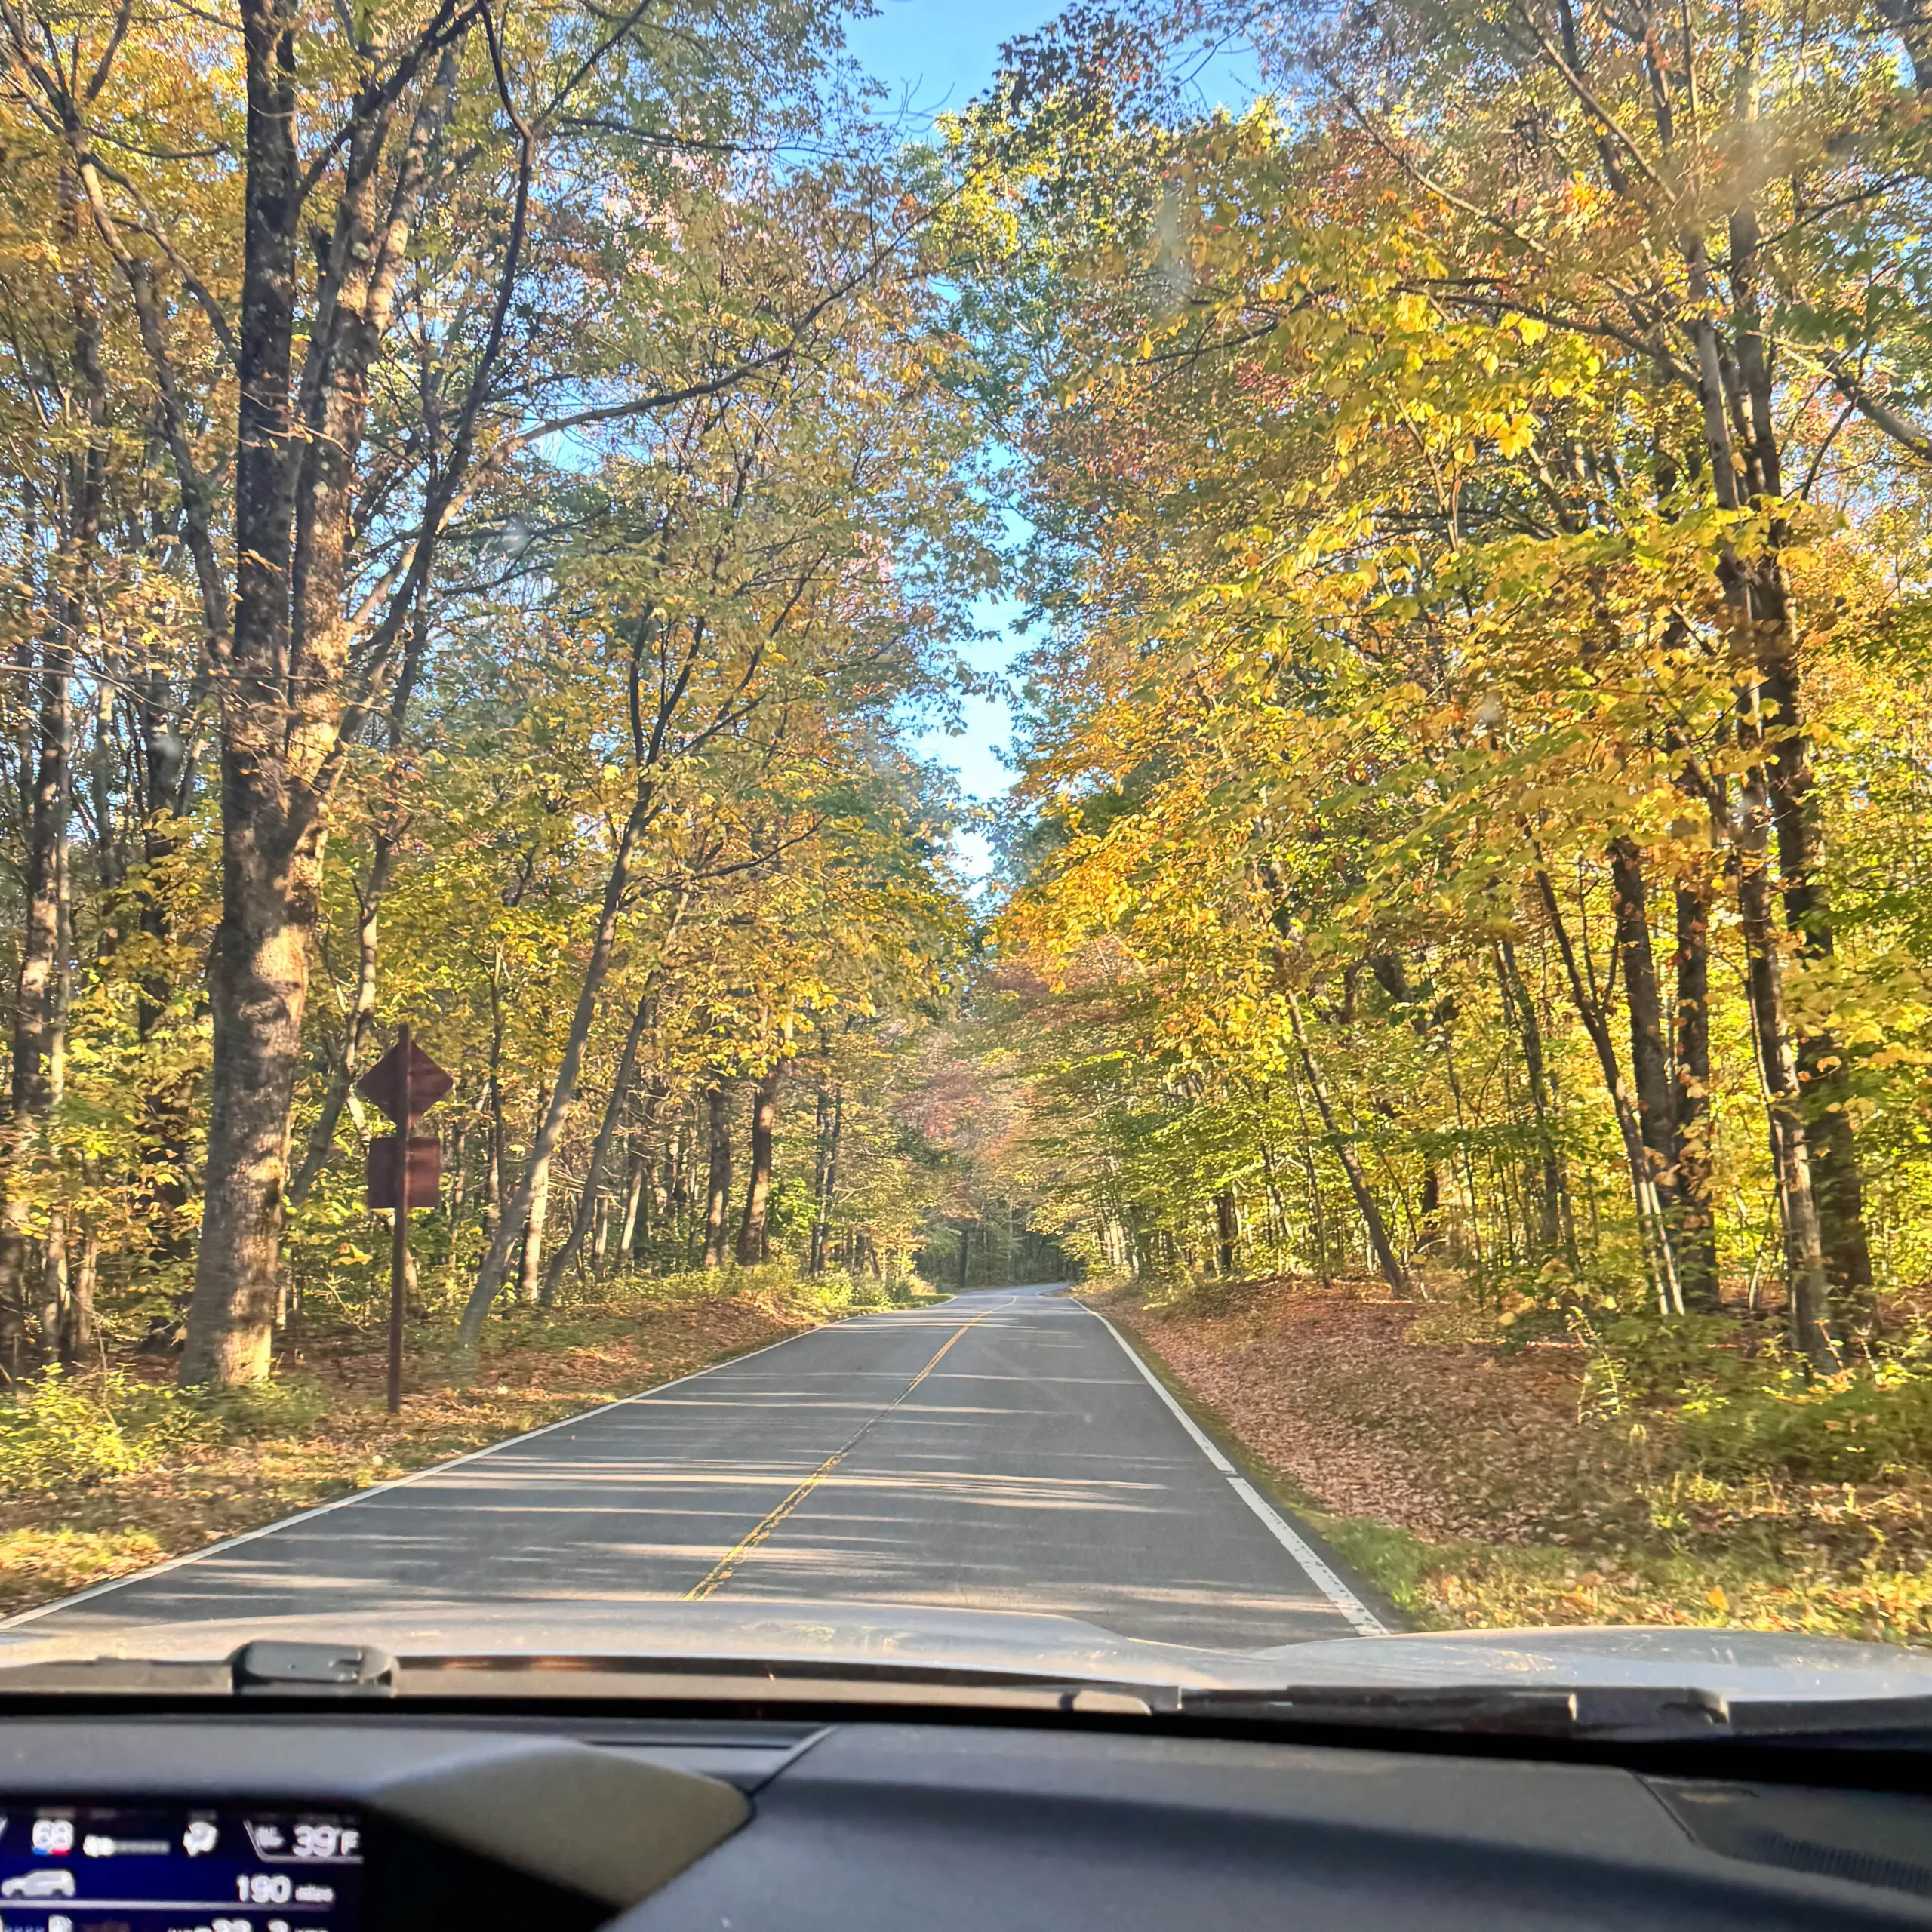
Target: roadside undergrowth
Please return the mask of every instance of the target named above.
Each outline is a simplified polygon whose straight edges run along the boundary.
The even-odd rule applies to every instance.
[[[1340,1554],[1421,1629],[1643,1623],[1745,1627],[1932,1644],[1932,1386],[1908,1354],[1882,1374],[1807,1380],[1745,1334],[1701,1337],[1697,1371],[1636,1346],[1617,1353],[1599,1338],[1519,1340],[1491,1321],[1457,1306],[1393,1302],[1377,1284],[1277,1278],[1197,1287],[1100,1284],[1087,1297],[1131,1334]]]
[[[488,1324],[476,1360],[465,1374],[448,1323],[424,1313],[410,1321],[402,1413],[386,1411],[386,1331],[315,1314],[299,1316],[285,1334],[271,1380],[250,1389],[205,1392],[179,1389],[171,1362],[110,1346],[101,1370],[82,1376],[46,1371],[0,1402],[0,1614],[11,1614],[322,1503],[660,1384],[818,1324],[911,1297],[835,1275],[809,1282],[776,1264],[716,1274],[623,1278],[568,1297],[555,1309],[512,1306]]]

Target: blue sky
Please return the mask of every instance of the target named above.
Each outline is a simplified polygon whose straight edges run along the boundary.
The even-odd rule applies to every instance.
[[[1041,27],[1059,12],[1065,0],[874,0],[876,14],[848,26],[848,45],[861,63],[888,87],[891,104],[916,123],[963,105],[990,81],[1001,43]],[[918,741],[922,754],[949,764],[958,773],[963,789],[974,798],[989,801],[1008,789],[1014,776],[999,755],[1009,740],[1012,718],[1004,701],[977,697],[965,702],[963,732],[955,734],[935,730]],[[1022,607],[1013,599],[986,598],[974,608],[974,623],[991,635],[963,646],[963,654],[982,672],[1002,672],[1024,645],[1017,626]],[[1222,54],[1207,61],[1197,71],[1194,85],[1202,105],[1251,100],[1255,88],[1242,56]],[[990,866],[985,842],[969,832],[955,841],[960,863],[970,875],[983,878]]]
[[[1041,26],[1060,11],[1060,0],[875,0],[877,14],[851,24],[848,37],[852,51],[868,70],[888,85],[894,107],[903,102],[915,122],[961,106],[989,82],[1001,42]],[[1014,775],[998,756],[1010,736],[1012,720],[1004,702],[976,697],[965,701],[963,733],[928,732],[919,742],[921,752],[954,767],[965,790],[977,799],[991,799],[1008,789]],[[986,598],[974,608],[975,624],[994,635],[966,647],[964,654],[978,669],[1003,672],[1022,645],[1017,628],[1020,606],[1011,600]],[[958,841],[961,862],[974,875],[983,874],[989,862],[983,841],[969,833]]]
[[[983,88],[992,74],[998,46],[1004,41],[1040,28],[1060,11],[1059,0],[874,0],[878,11],[872,18],[851,23],[848,42],[863,65],[898,94],[905,92],[912,109],[924,115],[958,107]]]

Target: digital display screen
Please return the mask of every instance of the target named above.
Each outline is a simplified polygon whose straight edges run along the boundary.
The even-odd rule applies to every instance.
[[[122,1807],[0,1800],[0,1932],[352,1932],[363,1857],[362,1829],[354,1817],[335,1812],[244,1806]]]

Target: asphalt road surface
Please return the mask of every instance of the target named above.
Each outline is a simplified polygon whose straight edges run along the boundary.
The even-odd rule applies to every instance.
[[[721,1367],[87,1598],[35,1620],[41,1633],[180,1620],[407,1611],[413,1603],[592,1601],[613,1607],[640,1598],[805,1599],[1057,1612],[1084,1617],[1122,1636],[1241,1649],[1351,1634],[1351,1623],[1258,1509],[1174,1411],[1101,1321],[1067,1297],[1024,1288],[971,1292],[932,1308],[890,1312],[815,1330]]]

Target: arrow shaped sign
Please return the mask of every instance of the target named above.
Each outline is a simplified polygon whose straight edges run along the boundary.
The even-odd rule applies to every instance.
[[[404,1124],[404,1049],[398,1041],[357,1083],[357,1092],[394,1121]],[[409,1118],[419,1118],[452,1090],[454,1078],[412,1041],[408,1048],[407,1097]]]

